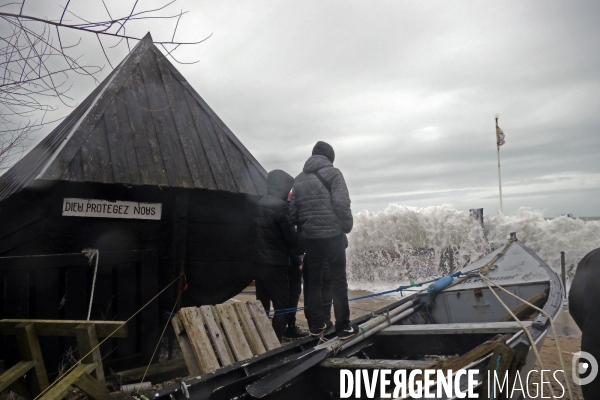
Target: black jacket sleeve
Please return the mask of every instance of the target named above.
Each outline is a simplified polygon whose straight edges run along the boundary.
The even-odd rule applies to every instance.
[[[348,190],[342,172],[336,169],[331,186],[332,203],[336,214],[340,220],[342,231],[347,234],[352,230],[353,224],[353,217],[350,205],[351,203]]]
[[[297,239],[296,232],[289,213],[289,209],[286,202],[286,206],[281,209],[278,213],[277,219],[277,223],[286,243],[290,254],[292,253],[295,248]]]

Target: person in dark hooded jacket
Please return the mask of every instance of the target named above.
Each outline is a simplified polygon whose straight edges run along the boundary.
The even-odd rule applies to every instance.
[[[313,148],[312,155],[306,162],[302,172],[295,178],[290,205],[290,213],[292,220],[297,226],[306,249],[305,264],[305,314],[307,318],[311,335],[318,336],[327,329],[327,318],[323,313],[322,285],[323,263],[327,261],[331,278],[336,332],[341,339],[349,338],[358,332],[357,327],[350,324],[350,315],[347,290],[346,263],[345,249],[347,245],[346,233],[351,231],[353,224],[349,193],[342,173],[332,165],[336,154],[328,143],[320,141]]]
[[[307,332],[302,332],[295,324],[295,312],[281,313],[277,311],[297,306],[299,290],[294,279],[300,279],[299,268],[301,264],[301,258],[293,254],[296,241],[296,231],[289,215],[289,206],[287,199],[293,183],[293,178],[282,170],[273,170],[267,176],[267,195],[259,200],[253,214],[253,229],[252,233],[256,256],[257,269],[256,288],[257,299],[263,304],[265,311],[269,311],[271,301],[275,311],[272,322],[273,328],[280,341],[283,335],[293,338],[307,336]],[[296,304],[289,304],[295,298]],[[291,278],[293,285],[288,285]]]
[[[570,314],[582,332],[581,343],[581,350],[590,354],[596,361],[600,360],[600,337],[598,333],[600,332],[600,290],[597,289],[600,285],[600,248],[596,248],[584,256],[577,265],[575,276],[573,278],[569,293],[568,305]],[[597,399],[600,393],[600,378],[596,377],[589,383],[580,386],[584,399]],[[581,357],[578,366],[584,363],[591,364],[590,360],[586,360],[587,357]],[[591,372],[583,370],[585,373],[579,374],[580,378],[585,378],[590,376]]]

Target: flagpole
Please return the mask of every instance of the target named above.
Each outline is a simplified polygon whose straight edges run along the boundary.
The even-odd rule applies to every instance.
[[[498,166],[499,186],[499,191],[500,209],[500,213],[503,214],[502,195],[501,182],[501,178],[500,159],[500,148],[501,147],[497,146]]]
[[[498,167],[499,187],[499,195],[500,209],[500,213],[503,214],[502,194],[501,183],[501,177],[500,154],[500,147],[504,142],[504,135],[498,125],[498,119],[499,115],[495,115],[496,126],[496,130],[497,152]]]

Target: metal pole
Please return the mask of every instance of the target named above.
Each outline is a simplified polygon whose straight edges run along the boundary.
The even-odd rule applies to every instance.
[[[561,268],[562,280],[564,291],[564,297],[566,300],[567,296],[566,279],[566,273],[565,256],[565,252],[563,251],[561,251]]]
[[[500,159],[500,148],[501,147],[497,146],[498,165],[499,185],[499,193],[500,207],[500,211],[503,215],[502,195],[501,184]]]

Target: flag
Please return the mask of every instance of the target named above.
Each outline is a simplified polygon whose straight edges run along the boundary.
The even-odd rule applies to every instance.
[[[497,147],[503,146],[501,145],[505,144],[505,135],[501,129],[498,125],[498,118],[496,118],[496,129]]]

